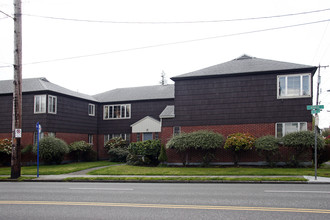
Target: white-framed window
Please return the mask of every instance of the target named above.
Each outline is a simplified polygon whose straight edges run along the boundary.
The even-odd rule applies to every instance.
[[[177,126],[173,127],[173,134],[174,136],[180,134],[181,132],[181,127],[180,126]]]
[[[92,145],[93,145],[93,135],[92,134],[88,134],[88,143]]]
[[[137,133],[137,142],[141,141],[141,134],[139,133]]]
[[[121,104],[119,105],[105,105],[104,108],[103,115],[103,119],[107,120],[110,119],[129,119],[131,116],[131,105],[129,104]]]
[[[120,137],[125,140],[129,142],[130,140],[130,134],[105,134],[104,137],[104,144],[105,144],[111,139],[116,137]]]
[[[37,114],[42,113],[46,113],[46,95],[35,95],[34,98],[34,113]]]
[[[36,145],[37,143],[38,137],[37,136],[37,132],[34,132],[33,139],[33,144]],[[39,142],[43,137],[44,139],[44,135],[45,136],[43,132],[42,131],[39,135]]]
[[[284,123],[276,123],[276,127],[275,129],[276,137],[280,138],[286,135],[287,134],[300,131],[307,131],[307,122],[286,122]]]
[[[49,95],[48,98],[48,113],[55,114],[57,113],[57,97],[55,96]]]
[[[310,97],[311,97],[311,75],[312,74],[309,73],[305,74],[284,75],[278,75],[277,78],[277,96],[279,99],[288,98]]]
[[[56,133],[54,132],[48,132],[47,136],[52,137],[56,138],[54,137],[56,137]]]
[[[88,104],[88,115],[91,116],[95,116],[95,104]]]

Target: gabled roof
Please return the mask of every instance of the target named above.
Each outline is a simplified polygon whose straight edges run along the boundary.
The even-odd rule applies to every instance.
[[[92,101],[97,101],[94,97],[84,94],[72,91],[63,87],[57,85],[50,82],[45,78],[31,78],[27,79],[23,79],[22,84],[22,92],[33,92],[46,91],[50,91],[58,93],[75,97]],[[5,81],[0,81],[0,94],[12,94],[14,89],[13,82],[13,80],[3,80]]]
[[[175,113],[174,110],[175,106],[173,105],[167,105],[165,109],[163,110],[159,116],[161,119],[164,118],[173,118],[175,117]]]
[[[280,71],[287,70],[310,69],[316,69],[316,67],[307,65],[297,64],[279,61],[270,60],[253,57],[246,55],[242,55],[242,56],[230,61],[209,67],[188,73],[184,74],[171,78],[172,80],[188,78],[195,77],[203,77],[223,75],[234,74],[251,73]]]
[[[136,133],[153,132],[161,132],[161,125],[160,121],[157,120],[149,116],[147,116],[145,117],[131,125],[132,129],[132,133]]]
[[[174,87],[175,86],[172,84],[167,85],[146,86],[142,87],[122,88],[112,90],[92,96],[96,99],[101,102],[109,102],[132,101],[144,100],[165,99],[174,99]]]

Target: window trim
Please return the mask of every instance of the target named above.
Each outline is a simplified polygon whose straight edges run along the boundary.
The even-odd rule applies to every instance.
[[[89,103],[88,106],[88,115],[91,116],[95,116],[95,104]],[[90,111],[90,105],[91,107],[91,113],[90,113],[89,109]]]
[[[277,128],[278,124],[282,124],[283,127],[282,128],[283,138],[286,135],[285,128],[286,125],[284,124],[293,123],[298,123],[298,131],[302,131],[301,128],[301,124],[305,123],[304,124],[306,125],[306,130],[308,130],[308,123],[306,122],[301,122],[301,121],[299,122],[279,122],[275,124],[275,137],[278,138]]]
[[[104,105],[103,108],[103,120],[117,120],[130,119],[131,117],[131,104],[116,104],[112,105]],[[109,117],[110,111],[110,107],[112,107],[112,115],[113,117],[115,113],[114,111],[115,107],[119,108],[117,107],[120,106],[120,110],[119,115],[121,117],[117,118]],[[128,105],[129,109],[129,113],[128,111],[129,117],[126,117],[126,110],[125,112],[125,117],[122,117],[122,106],[125,106],[125,111],[127,108]],[[107,107],[107,111],[106,113],[106,109]],[[107,114],[108,118],[106,116]]]
[[[300,73],[298,74],[291,74],[281,75],[277,75],[277,99],[284,99],[301,98],[305,98],[312,97],[312,86],[311,81],[312,78],[311,73]],[[285,77],[286,85],[286,92],[287,90],[287,78],[289,77],[293,77],[296,76],[300,76],[300,93],[297,97],[297,95],[291,95],[282,96],[280,95],[279,82],[281,77]],[[308,84],[309,88],[309,95],[302,95],[303,89],[303,76],[309,76],[309,80]]]
[[[57,96],[49,95],[48,96],[48,113],[51,114],[57,114]],[[51,104],[54,98],[55,101],[55,109],[54,111],[50,111],[53,110],[49,107],[53,105]]]
[[[47,95],[45,94],[41,94],[43,95],[34,95],[34,114],[43,114],[47,112]],[[45,104],[44,102],[44,107],[45,107],[43,111],[37,111],[36,106],[36,101],[39,96],[40,98],[40,109],[37,110],[42,110],[42,100],[44,97]]]

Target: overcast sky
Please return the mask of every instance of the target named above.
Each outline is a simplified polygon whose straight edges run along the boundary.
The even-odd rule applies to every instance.
[[[119,0],[22,0],[23,26],[23,78],[46,77],[49,81],[72,90],[92,95],[117,88],[160,84],[162,70],[166,74],[168,83],[174,83],[168,78],[228,61],[245,54],[255,57],[311,65],[330,65],[330,1],[322,0],[259,0],[230,0],[226,1],[192,0]],[[0,0],[0,80],[13,79],[13,20],[2,13],[13,15],[13,0]],[[322,112],[321,127],[329,127],[330,95],[330,75],[330,68],[321,69],[322,83],[321,104],[326,105],[326,110]]]

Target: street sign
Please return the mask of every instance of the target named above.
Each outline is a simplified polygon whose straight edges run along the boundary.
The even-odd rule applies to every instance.
[[[22,129],[15,129],[15,138],[21,138],[22,136]]]
[[[316,110],[324,109],[324,105],[308,105],[307,108],[307,110],[309,110],[318,109]]]
[[[313,114],[320,113],[320,109],[313,109],[312,111],[311,109],[311,114]]]

